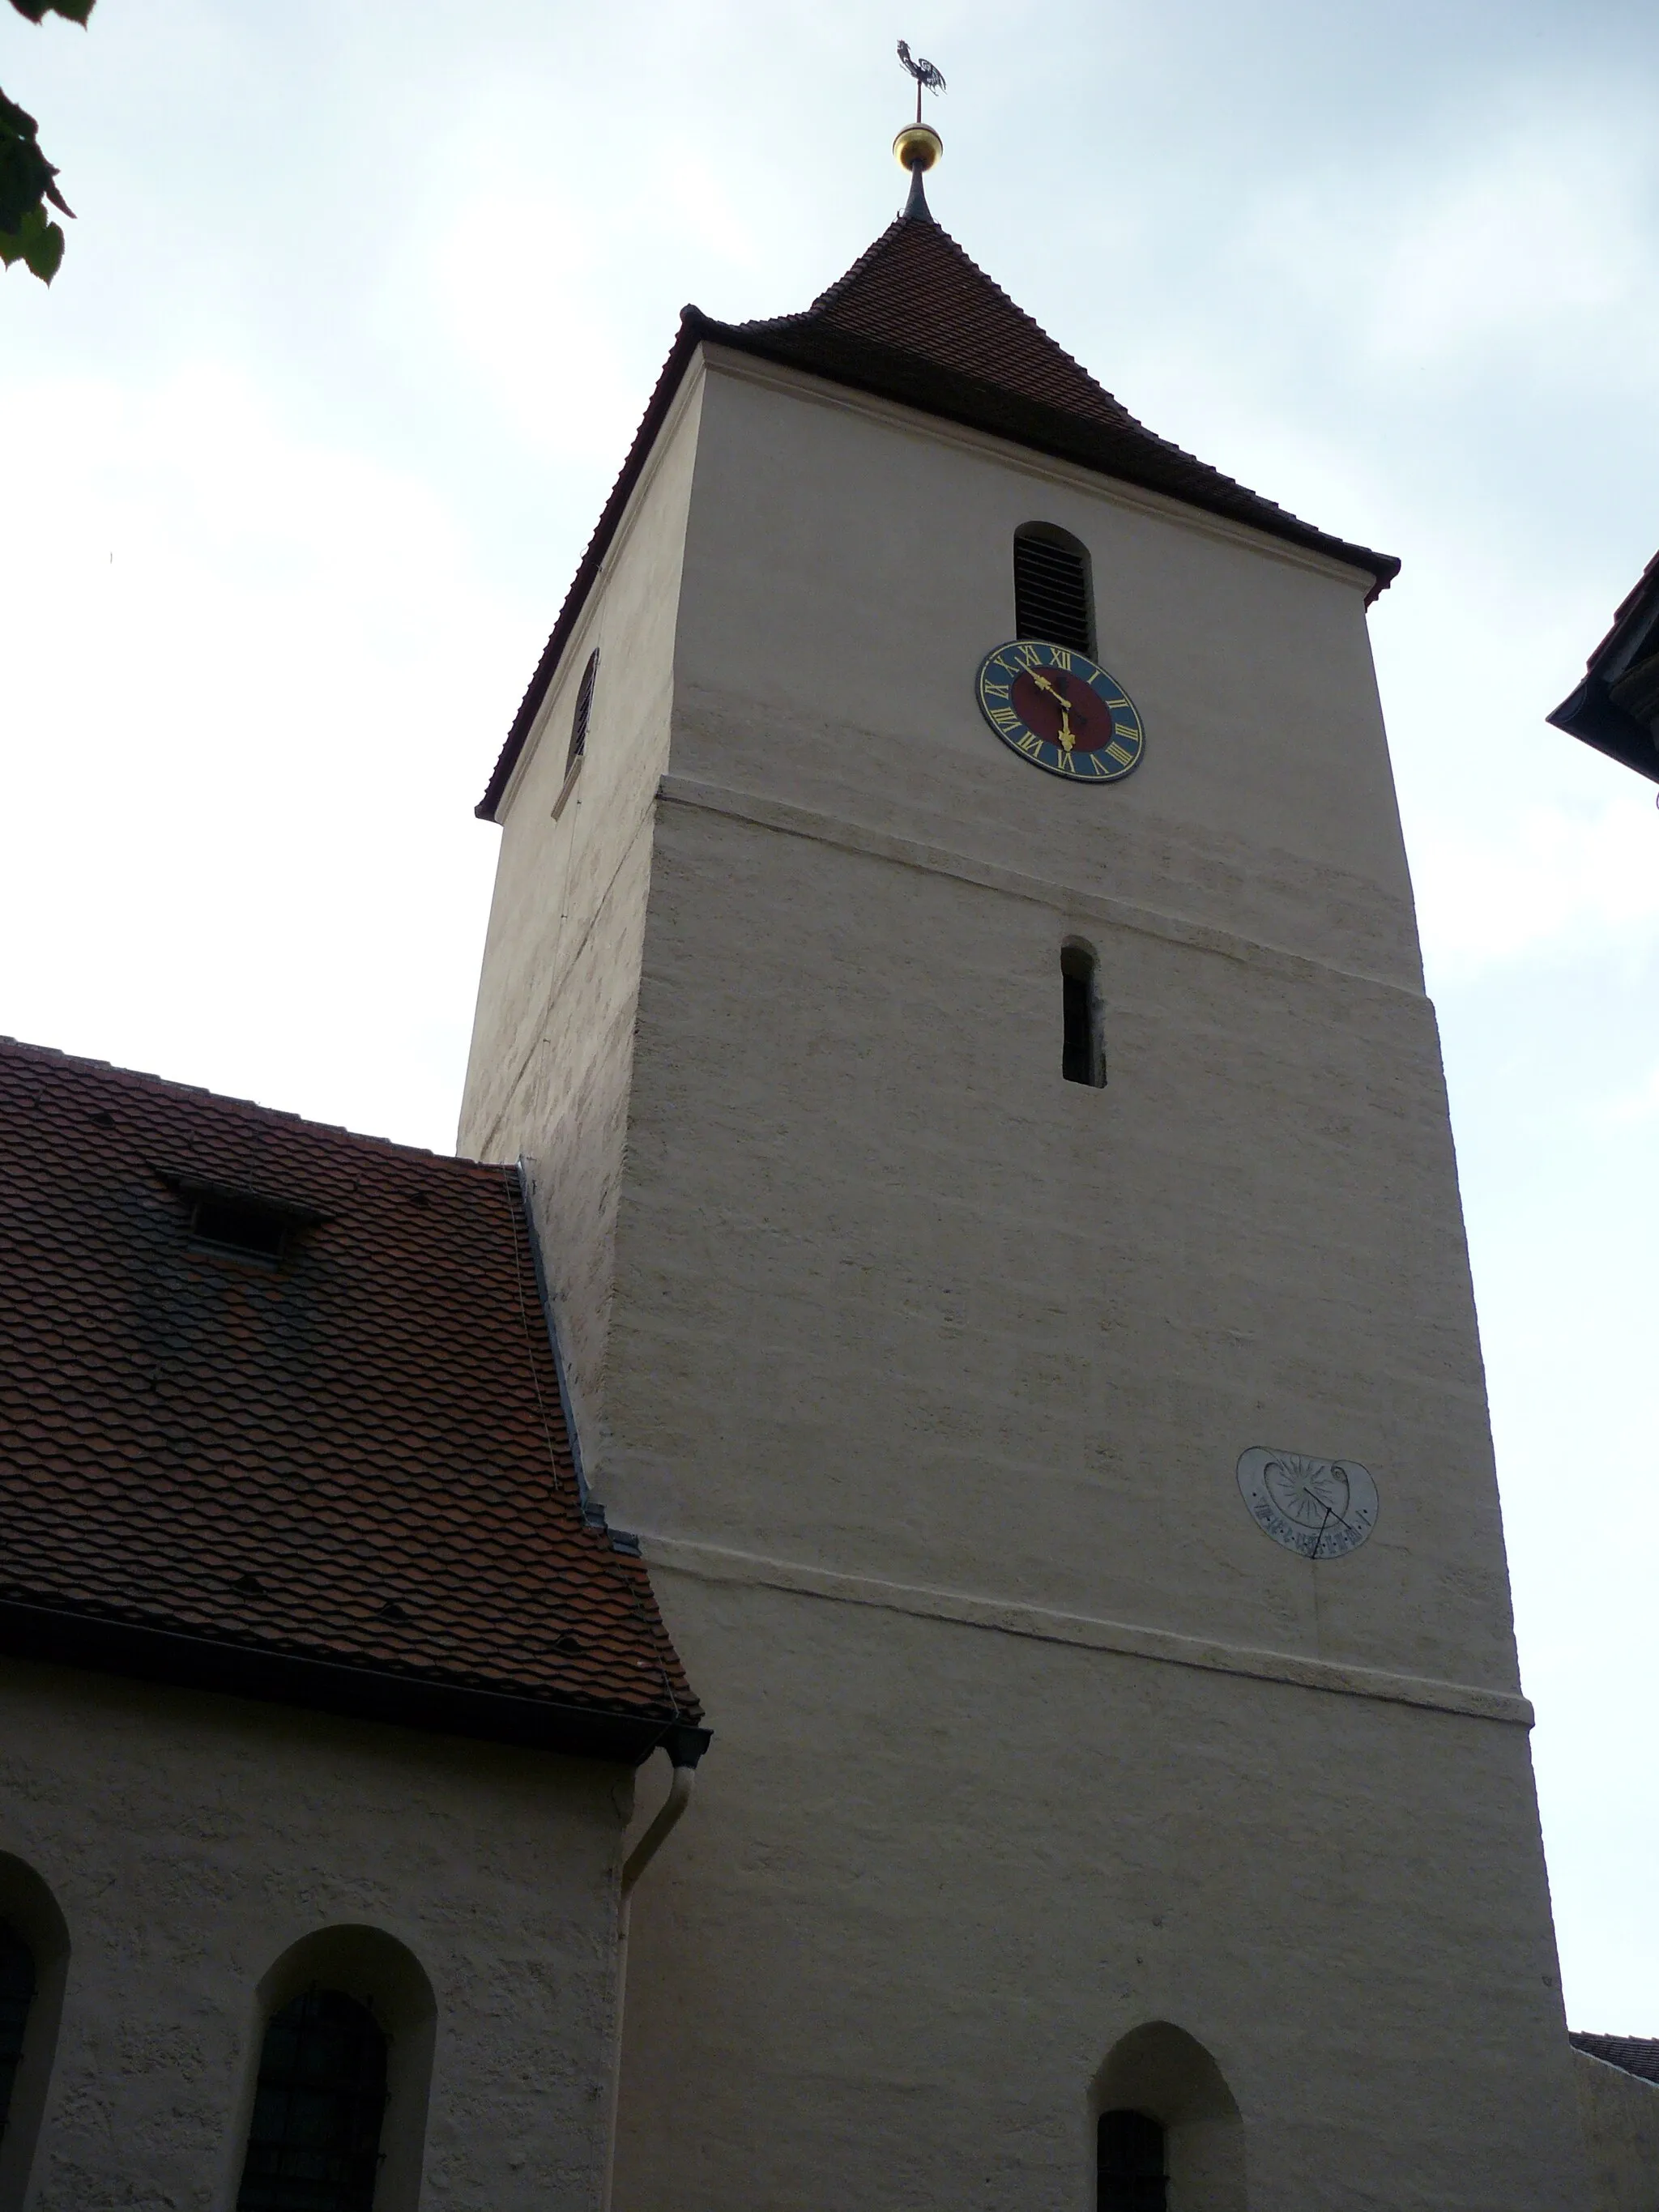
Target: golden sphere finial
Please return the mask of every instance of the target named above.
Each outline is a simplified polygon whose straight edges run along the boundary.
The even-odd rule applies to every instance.
[[[932,168],[942,156],[943,144],[941,137],[929,126],[919,122],[905,125],[897,135],[893,143],[894,156],[907,171],[925,172]]]

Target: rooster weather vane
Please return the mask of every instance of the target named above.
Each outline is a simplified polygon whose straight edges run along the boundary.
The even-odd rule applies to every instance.
[[[921,120],[921,94],[924,87],[936,94],[946,89],[945,76],[936,65],[927,58],[912,57],[907,41],[902,38],[897,41],[896,52],[902,64],[915,81],[917,88],[916,123],[920,126]]]

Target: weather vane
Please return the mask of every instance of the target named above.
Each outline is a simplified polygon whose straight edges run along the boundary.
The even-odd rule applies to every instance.
[[[916,125],[921,124],[921,94],[924,87],[937,94],[946,89],[945,79],[936,65],[926,58],[912,57],[907,41],[902,38],[897,42],[896,53],[902,65],[916,82]]]
[[[905,40],[897,40],[897,58],[916,83],[916,114],[915,123],[902,130],[894,142],[894,155],[911,176],[910,191],[903,214],[911,218],[931,222],[933,219],[927,204],[922,181],[925,172],[940,158],[944,148],[939,135],[921,121],[921,98],[924,87],[936,94],[945,89],[945,78],[935,64],[924,58],[913,58]]]

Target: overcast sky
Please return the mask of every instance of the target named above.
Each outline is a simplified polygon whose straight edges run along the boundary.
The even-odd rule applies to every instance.
[[[1143,0],[1092,5],[798,0],[100,0],[88,33],[0,12],[0,84],[36,113],[78,222],[50,294],[18,270],[0,277],[0,1030],[442,1150],[452,1144],[496,836],[470,813],[687,300],[733,319],[801,307],[884,226],[902,193],[887,147],[907,108],[896,35],[947,71],[934,210],[976,259],[1150,425],[1322,526],[1404,556],[1371,624],[1451,1083],[1570,2015],[1587,2028],[1659,2035],[1659,1778],[1651,1712],[1659,1479],[1652,1401],[1659,1293],[1659,823],[1652,787],[1543,726],[1659,539],[1659,14],[1650,2]]]

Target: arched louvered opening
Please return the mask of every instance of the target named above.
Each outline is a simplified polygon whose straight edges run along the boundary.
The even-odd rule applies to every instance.
[[[1095,2116],[1097,2212],[1182,2212],[1182,2208],[1202,2206],[1205,2212],[1247,2212],[1242,2115],[1214,2059],[1193,2037],[1170,2021],[1146,2023],[1123,2036],[1109,2054],[1093,2085],[1090,2107]]]
[[[1065,1080],[1102,1088],[1107,1080],[1104,1045],[1098,994],[1098,960],[1092,948],[1075,939],[1062,945],[1060,958],[1062,993],[1062,1074]]]
[[[1137,2110],[1115,2110],[1101,2113],[1097,2124],[1097,2212],[1165,2212],[1168,2192],[1165,2130],[1159,2121]]]
[[[1031,522],[1018,528],[1014,539],[1015,623],[1017,637],[1042,641],[1093,657],[1096,652],[1093,613],[1093,593],[1089,554],[1079,540],[1054,525]]]
[[[237,2212],[373,2212],[380,2163],[380,2139],[387,2095],[387,2039],[370,2008],[337,1990],[311,1989],[291,2000],[270,2018],[264,2033]]]
[[[585,753],[600,653],[597,647],[590,654],[582,673],[574,714],[566,764],[567,777]]]
[[[35,1957],[32,1948],[10,1922],[0,1921],[0,2137],[3,2136],[10,2113],[14,2085],[23,2054],[29,2015],[36,1993]]]

